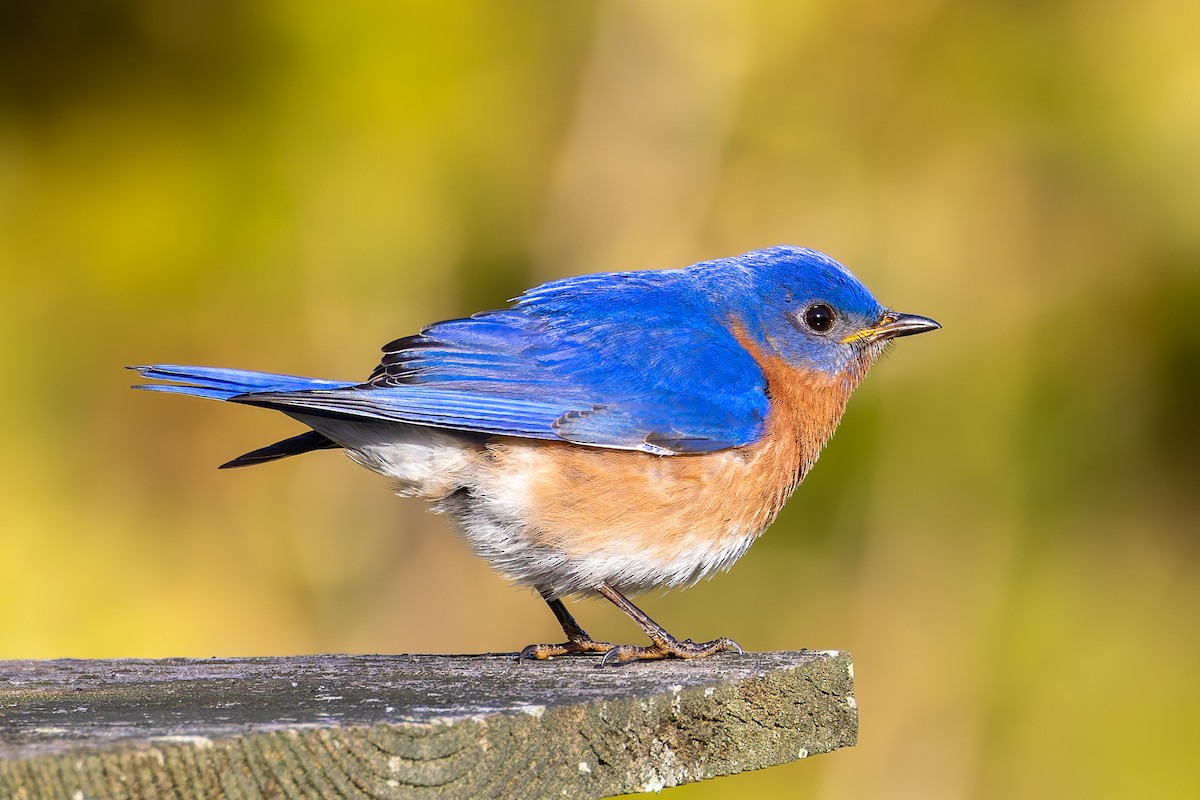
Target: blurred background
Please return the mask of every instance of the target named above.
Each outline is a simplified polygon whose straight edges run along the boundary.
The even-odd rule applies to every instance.
[[[0,362],[8,387],[0,396],[0,658],[504,651],[560,635],[540,599],[511,587],[468,554],[441,521],[334,452],[247,470],[216,472],[221,461],[300,429],[270,411],[130,392],[123,365],[159,362],[220,365],[354,380],[372,369],[379,345],[431,321],[493,307],[539,281],[588,271],[674,267],[782,242],[818,247],[850,266],[886,304],[939,319],[943,332],[901,342],[860,389],[833,444],[776,525],[730,573],[685,592],[643,598],[645,609],[682,637],[734,636],[748,649],[844,648],[855,655],[862,735],[857,749],[664,793],[674,798],[1200,797],[1200,580],[1200,428],[1196,416],[1200,363],[1200,51],[1195,4],[1179,2],[757,2],[733,0],[477,3],[0,0]],[[577,604],[580,621],[597,636],[636,642],[641,634],[607,603]]]

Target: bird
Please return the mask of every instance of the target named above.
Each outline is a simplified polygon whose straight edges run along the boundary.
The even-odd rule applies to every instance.
[[[527,290],[504,308],[434,323],[383,346],[381,360],[365,381],[336,381],[245,370],[164,364],[130,367],[150,382],[132,388],[202,397],[281,411],[309,428],[305,432],[236,457],[221,468],[255,465],[322,449],[342,449],[357,463],[392,480],[397,495],[422,499],[451,519],[470,548],[510,582],[539,592],[563,629],[565,642],[525,646],[517,660],[600,654],[600,664],[703,658],[742,648],[728,636],[704,642],[676,639],[628,598],[654,589],[684,588],[732,566],[768,527],[813,466],[841,419],[851,394],[887,346],[898,338],[941,328],[934,319],[885,308],[847,268],[822,252],[783,244],[677,269],[606,272],[555,280]],[[602,596],[626,613],[651,640],[647,646],[594,640],[568,611],[563,598]]]

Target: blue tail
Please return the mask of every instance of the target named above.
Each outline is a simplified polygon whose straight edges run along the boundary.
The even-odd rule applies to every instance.
[[[137,385],[132,388],[152,391],[190,395],[220,400],[225,400],[259,392],[282,393],[316,389],[339,389],[357,385],[351,382],[328,381],[295,376],[231,369],[168,365],[129,367],[135,370],[144,378],[172,382],[161,384]],[[341,447],[336,443],[313,430],[253,451],[223,464],[222,468],[245,466],[268,462],[314,450]]]
[[[319,389],[337,389],[355,386],[355,382],[329,381],[296,376],[241,370],[191,366],[161,365],[130,367],[147,379],[173,382],[165,384],[136,385],[132,388],[153,391],[190,395],[220,400],[228,400],[235,396],[258,392],[288,392]]]

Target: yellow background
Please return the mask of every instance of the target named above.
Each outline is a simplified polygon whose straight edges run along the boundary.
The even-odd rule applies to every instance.
[[[666,792],[674,798],[1200,797],[1200,542],[1200,424],[1200,270],[1200,13],[1188,2],[652,2],[362,3],[110,0],[90,4],[6,2],[0,15],[0,658],[511,650],[559,633],[541,601],[492,575],[434,518],[334,452],[248,470],[215,472],[224,459],[299,430],[269,411],[129,392],[125,363],[213,364],[349,379],[367,375],[382,343],[438,319],[488,308],[545,279],[596,270],[671,267],[786,241],[825,250],[849,265],[887,305],[939,319],[944,331],[900,342],[859,391],[831,448],[774,527],[729,574],[685,592],[643,598],[648,611],[681,637],[733,636],[749,649],[839,648],[854,652],[862,723],[858,748],[770,770]],[[637,641],[639,633],[607,603],[577,605],[582,624],[598,636]]]

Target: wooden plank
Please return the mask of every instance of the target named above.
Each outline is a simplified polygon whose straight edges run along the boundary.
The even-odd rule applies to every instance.
[[[0,662],[0,797],[15,798],[345,797],[360,796],[389,798],[548,797],[594,798],[664,787],[777,764],[855,744],[857,728],[850,655],[832,651],[725,654],[702,661],[637,664],[599,669],[594,658],[517,663],[511,654],[471,655],[328,656],[194,660],[77,660]]]

